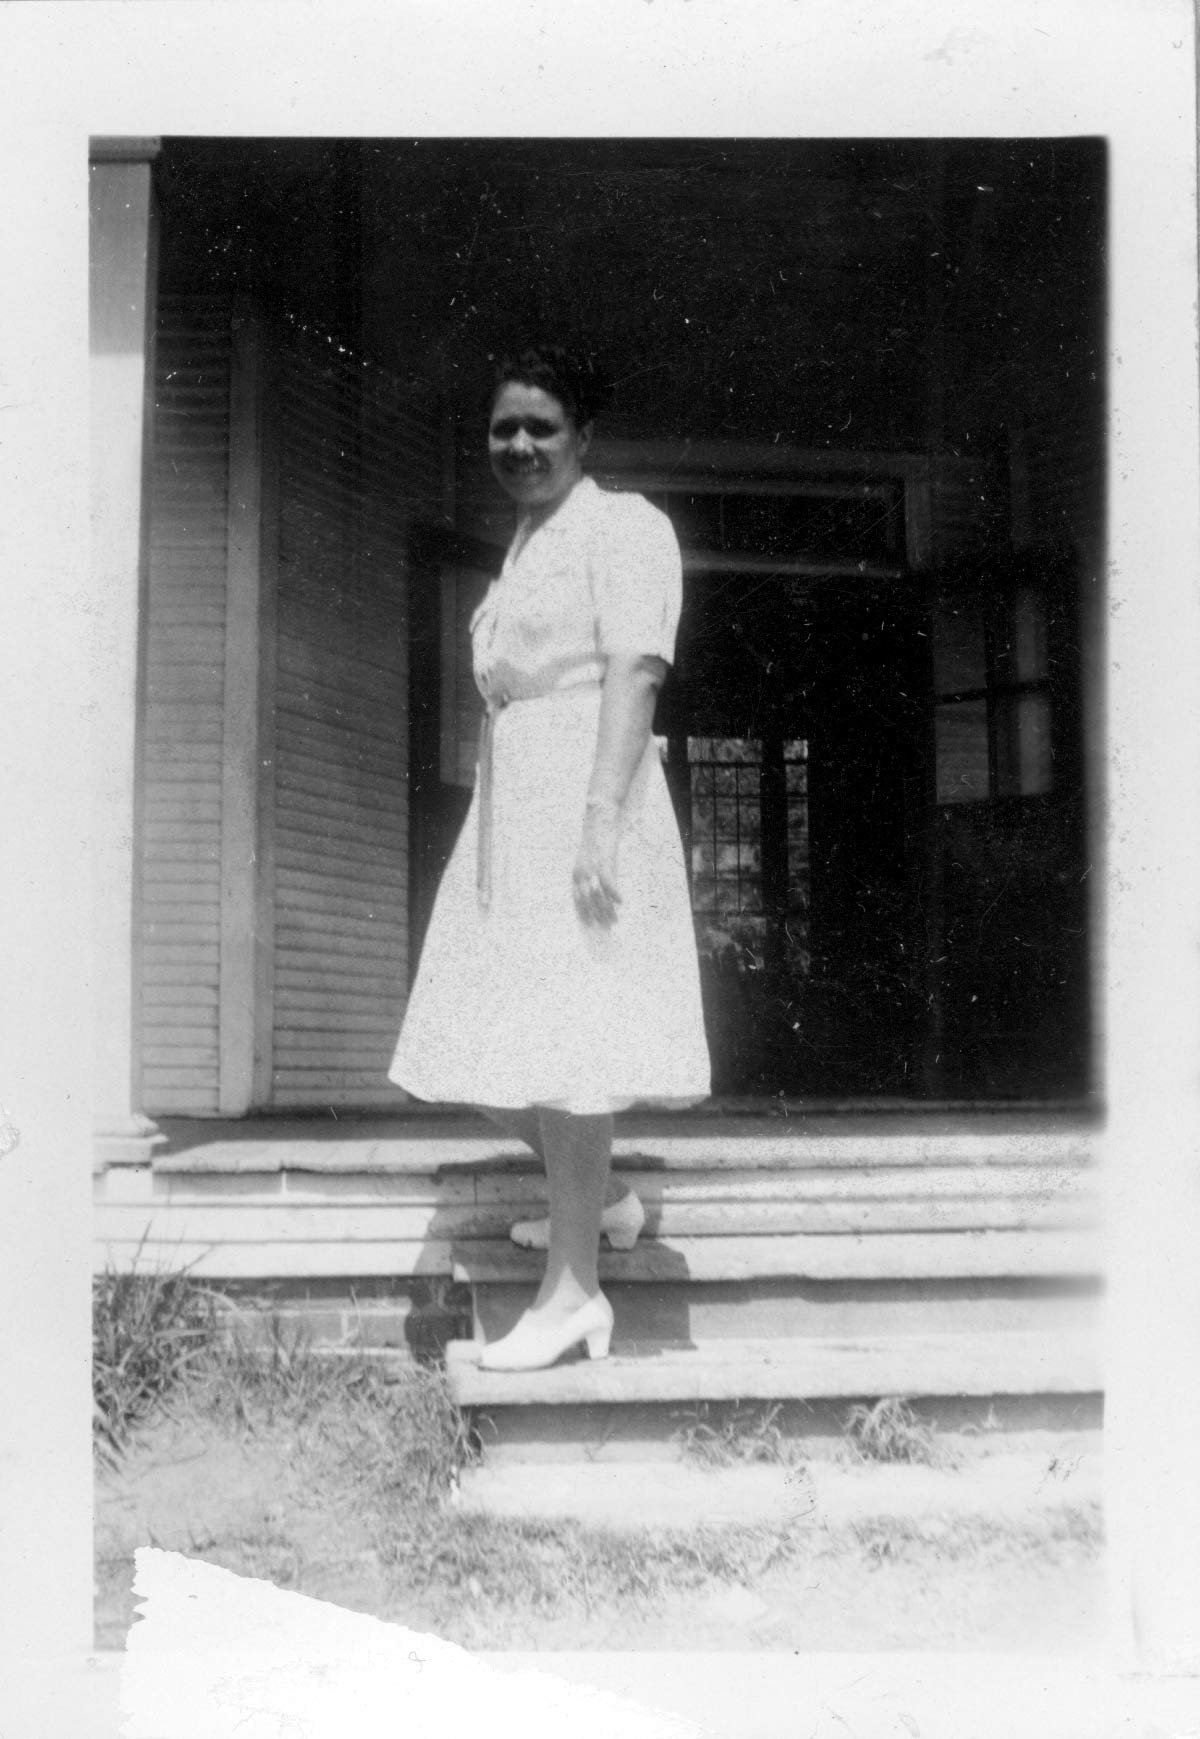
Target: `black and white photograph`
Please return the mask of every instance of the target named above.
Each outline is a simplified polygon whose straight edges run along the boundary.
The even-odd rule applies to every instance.
[[[164,1652],[198,1685],[220,1653],[293,1622],[300,1677],[215,1693],[224,1716],[348,1732],[314,1690],[321,1647],[392,1651],[420,1696],[457,1659],[574,1678],[614,1730],[730,1735],[1093,1733],[1113,1661],[1186,1667],[1193,1586],[1181,1550],[1195,1502],[1166,1503],[1187,1462],[1193,1346],[1170,1343],[1197,1288],[1169,1222],[1190,1209],[1194,933],[1185,881],[1196,662],[1183,545],[1194,532],[1194,354],[1127,387],[1147,294],[1121,223],[1138,201],[1129,105],[1110,127],[1098,102],[916,108],[906,124],[740,106],[741,125],[613,123],[609,106],[522,105],[506,72],[473,127],[455,103],[308,121],[244,101],[205,126],[164,104],[98,104],[74,142],[86,227],[86,415],[77,440],[93,600],[64,675],[86,686],[85,859],[68,864],[88,960],[71,1113],[87,1131],[71,1297],[91,1305],[90,1652],[112,1699],[127,1649],[129,1739],[169,1733],[170,1676],[151,1661],[156,1610]],[[930,77],[987,84],[1013,45],[949,25],[921,57]],[[1183,200],[1170,330],[1193,325],[1195,205]],[[21,1068],[0,1083],[7,1168],[27,1163]],[[1003,1705],[1008,1675],[1075,1708],[1076,1727]],[[1169,405],[1156,472],[1142,434],[1156,392]],[[1133,40],[1132,8],[1110,4],[1106,22]]]

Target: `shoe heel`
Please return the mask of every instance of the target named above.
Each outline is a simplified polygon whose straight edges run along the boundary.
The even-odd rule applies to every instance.
[[[609,1354],[612,1330],[612,1324],[610,1323],[591,1331],[585,1338],[589,1358],[594,1360],[606,1358]]]

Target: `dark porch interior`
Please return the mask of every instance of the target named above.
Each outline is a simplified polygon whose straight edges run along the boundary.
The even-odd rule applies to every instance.
[[[1063,1100],[1095,1090],[1089,1031],[1088,843],[1100,710],[1084,679],[1098,641],[1103,502],[1105,152],[1102,141],[172,140],[158,163],[162,294],[246,296],[284,331],[304,332],[439,399],[452,435],[455,519],[414,544],[411,674],[413,849],[425,882],[410,891],[417,921],[463,797],[440,779],[437,750],[437,575],[448,550],[493,562],[506,528],[480,469],[476,426],[492,358],[530,333],[559,333],[596,349],[617,383],[603,435],[635,487],[673,488],[690,569],[679,663],[662,705],[675,791],[697,878],[712,873],[720,942],[704,955],[718,1092],[765,1099]],[[731,476],[794,503],[807,487],[818,506],[806,522],[779,510],[731,533]],[[757,905],[721,905],[721,854],[753,864]],[[696,742],[752,745],[721,750],[708,810],[692,768]],[[805,772],[786,787],[787,745],[804,744]],[[926,490],[889,496],[904,465]],[[713,827],[712,861],[698,855],[701,821]],[[871,510],[858,520],[835,505],[851,497]],[[751,843],[719,833],[726,812]]]

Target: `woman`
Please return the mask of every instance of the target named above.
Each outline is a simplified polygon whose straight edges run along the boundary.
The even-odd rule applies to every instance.
[[[668,519],[639,495],[604,493],[582,470],[600,390],[590,369],[560,350],[545,347],[504,361],[497,373],[487,429],[492,470],[519,512],[513,544],[471,627],[475,677],[485,704],[476,792],[435,906],[389,1078],[421,1098],[473,1103],[532,1147],[546,1166],[550,1220],[513,1228],[518,1241],[547,1249],[546,1272],[534,1302],[508,1336],[483,1348],[480,1365],[497,1370],[539,1369],[583,1342],[593,1358],[607,1355],[613,1318],[596,1273],[600,1232],[628,1247],[641,1227],[641,1204],[608,1188],[614,1111],[640,1100],[692,1103],[709,1093],[709,1072],[686,876],[658,747],[650,735],[655,701],[673,654],[681,597],[681,557]]]

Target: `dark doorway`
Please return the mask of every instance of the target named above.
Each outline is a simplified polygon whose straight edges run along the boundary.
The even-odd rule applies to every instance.
[[[671,782],[687,846],[717,1093],[851,1095],[907,1094],[919,1088],[923,1005],[919,852],[925,776],[925,663],[922,601],[903,580],[885,586],[757,573],[696,576],[690,587],[675,676],[664,698]]]

